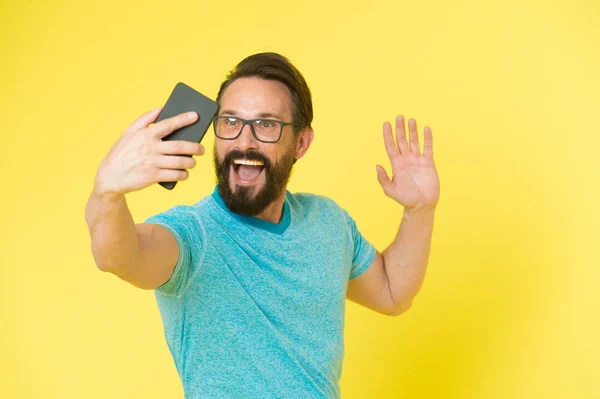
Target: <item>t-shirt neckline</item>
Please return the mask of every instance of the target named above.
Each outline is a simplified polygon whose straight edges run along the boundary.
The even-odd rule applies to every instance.
[[[283,214],[280,223],[274,223],[260,219],[255,217],[251,217],[235,213],[230,210],[224,202],[218,191],[218,185],[216,185],[212,195],[212,197],[219,206],[229,215],[241,222],[267,231],[276,234],[283,234],[289,226],[291,222],[290,208],[288,200],[289,193],[287,190],[283,208]]]

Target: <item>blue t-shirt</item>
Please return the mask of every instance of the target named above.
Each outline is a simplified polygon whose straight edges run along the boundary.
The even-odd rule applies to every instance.
[[[179,246],[180,255],[171,278],[154,291],[163,323],[166,340],[181,379],[186,398],[338,398],[344,351],[344,330],[345,301],[348,280],[357,277],[369,267],[376,254],[375,248],[361,236],[353,219],[332,200],[318,195],[286,192],[282,220],[277,224],[233,213],[228,209],[215,188],[214,192],[194,205],[177,205],[167,211],[149,218],[144,222],[163,225],[173,234]]]

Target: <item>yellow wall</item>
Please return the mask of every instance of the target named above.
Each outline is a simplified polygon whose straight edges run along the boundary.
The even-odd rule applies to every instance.
[[[163,336],[159,314],[151,291],[143,291],[95,268],[83,212],[97,165],[124,129],[141,113],[163,104],[176,82],[183,81],[214,98],[224,74],[249,53],[274,50],[288,56],[304,74],[314,95],[316,137],[307,156],[298,163],[289,188],[293,191],[310,191],[330,196],[351,212],[364,235],[382,251],[395,235],[402,209],[382,194],[376,178],[375,163],[388,164],[381,136],[381,124],[401,113],[433,128],[435,158],[441,181],[441,199],[437,209],[431,257],[425,284],[410,312],[390,319],[350,303],[347,312],[345,365],[341,385],[344,398],[600,398],[599,256],[594,252],[599,221],[600,7],[597,1],[444,1],[290,2],[275,1],[185,2],[67,1],[5,2],[0,6],[1,73],[0,78],[2,217],[0,264],[1,291],[0,398],[182,398],[182,390]],[[210,156],[205,156],[188,179],[171,192],[157,185],[127,196],[136,222],[179,203],[190,204],[211,192],[215,180]],[[204,143],[209,150],[214,142],[212,134]]]

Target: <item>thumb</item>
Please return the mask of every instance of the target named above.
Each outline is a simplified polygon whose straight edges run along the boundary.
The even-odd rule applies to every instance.
[[[381,165],[377,165],[376,167],[377,171],[377,178],[383,189],[385,194],[387,195],[392,183],[388,176],[386,171],[385,170]]]
[[[130,133],[134,133],[138,131],[147,127],[151,123],[155,121],[163,107],[159,107],[143,114],[125,130]]]

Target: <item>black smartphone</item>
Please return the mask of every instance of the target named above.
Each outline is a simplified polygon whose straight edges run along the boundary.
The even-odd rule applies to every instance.
[[[175,87],[162,110],[154,123],[177,115],[186,112],[195,111],[198,115],[198,120],[194,123],[174,131],[161,139],[164,141],[175,140],[183,140],[200,143],[217,112],[219,107],[216,102],[181,82],[175,86]],[[177,182],[159,182],[159,184],[169,190],[173,189]],[[178,156],[193,156],[183,154]]]

